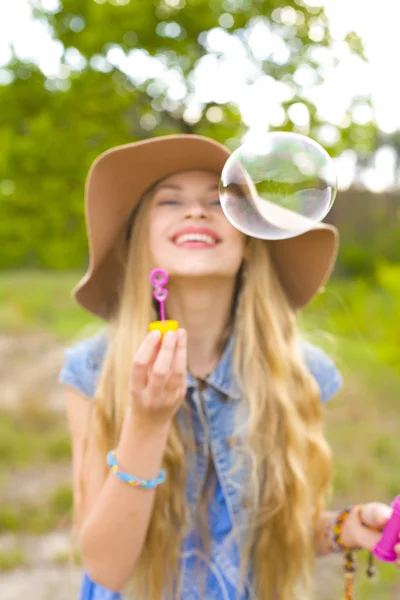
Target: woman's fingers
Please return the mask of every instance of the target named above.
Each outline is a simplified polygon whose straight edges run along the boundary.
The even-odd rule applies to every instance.
[[[368,503],[363,506],[360,515],[361,520],[358,530],[358,545],[371,551],[372,551],[381,538],[383,529],[390,518],[393,510],[387,505],[380,503]]]
[[[367,529],[363,529],[358,532],[358,546],[367,550],[372,551],[380,540],[382,536],[381,534],[371,531]]]
[[[366,526],[380,530],[383,530],[384,527],[389,520],[393,512],[391,507],[385,504],[377,502],[372,502],[362,506],[361,512],[360,516],[362,521]]]
[[[379,503],[370,503],[363,506],[360,516],[365,526],[361,525],[358,536],[360,546],[371,551],[375,548],[376,544],[382,539],[382,531],[392,515],[392,508],[387,505]],[[400,541],[394,546],[394,550],[397,556],[395,563],[400,568]],[[379,531],[374,531],[368,528],[373,528]]]
[[[177,376],[185,378],[186,374],[187,362],[187,335],[185,329],[179,329],[177,333],[177,344],[174,358],[172,366],[172,374]]]
[[[159,332],[154,332],[146,337],[136,354],[133,364],[130,388],[133,402],[132,407],[136,414],[152,423],[156,421],[165,422],[172,418],[184,398],[186,386],[186,331],[180,330],[176,332],[170,331],[166,333],[161,341]]]
[[[185,330],[179,329],[177,333],[177,342],[169,376],[165,385],[167,391],[172,393],[174,401],[175,400],[184,396],[186,388],[187,351],[187,335]]]
[[[146,387],[148,380],[148,375],[149,367],[158,351],[161,335],[159,331],[155,330],[147,335],[140,346],[135,355],[131,372],[130,389],[130,394],[135,390],[140,390]]]
[[[150,396],[156,396],[164,385],[170,373],[174,358],[177,341],[177,333],[173,331],[168,331],[164,337],[157,357],[149,374],[148,389]]]

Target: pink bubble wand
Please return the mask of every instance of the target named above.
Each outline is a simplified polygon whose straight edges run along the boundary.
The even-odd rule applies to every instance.
[[[165,322],[165,307],[164,303],[168,296],[168,292],[164,287],[168,281],[168,275],[166,271],[162,269],[154,269],[150,275],[150,281],[153,287],[154,287],[153,296],[159,303],[161,320],[164,325]]]
[[[399,543],[400,525],[400,496],[397,496],[392,503],[393,512],[391,517],[384,528],[381,540],[378,542],[373,551],[374,556],[380,560],[386,562],[393,562],[397,559],[397,555],[394,549],[395,545]]]
[[[150,276],[150,282],[154,288],[153,296],[159,305],[161,321],[157,321],[150,323],[149,327],[150,331],[159,330],[163,335],[168,331],[176,331],[178,328],[178,322],[174,320],[166,320],[165,313],[165,302],[168,296],[168,292],[165,288],[169,278],[166,271],[158,268],[151,271]]]

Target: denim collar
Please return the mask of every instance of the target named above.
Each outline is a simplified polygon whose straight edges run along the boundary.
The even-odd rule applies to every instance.
[[[239,400],[241,396],[239,387],[236,380],[233,375],[233,359],[234,337],[232,334],[228,340],[227,344],[221,357],[214,371],[203,380],[211,387],[215,389],[222,394],[234,400]],[[187,388],[196,388],[198,381],[188,370],[187,373],[186,378]]]

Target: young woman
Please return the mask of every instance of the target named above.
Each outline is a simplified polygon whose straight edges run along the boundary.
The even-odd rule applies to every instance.
[[[90,252],[90,270],[74,290],[77,301],[86,309],[107,320],[106,331],[69,349],[60,379],[67,387],[66,403],[72,440],[75,512],[85,573],[82,597],[87,600],[116,598],[137,599],[289,600],[307,597],[315,555],[361,547],[371,550],[381,536],[370,527],[382,528],[392,513],[388,506],[374,502],[339,513],[324,513],[325,498],[331,482],[332,462],[321,421],[321,405],[340,389],[341,377],[332,362],[321,350],[299,339],[294,313],[308,303],[328,278],[336,256],[337,236],[335,228],[323,224],[293,239],[269,242],[245,236],[228,222],[219,204],[218,179],[230,152],[223,146],[204,137],[184,135],[159,138],[111,149],[96,160],[89,174],[86,191],[86,213]],[[149,323],[158,317],[148,276],[153,268],[163,268],[169,273],[167,317],[178,321],[181,328],[162,337],[159,332],[148,333]]]

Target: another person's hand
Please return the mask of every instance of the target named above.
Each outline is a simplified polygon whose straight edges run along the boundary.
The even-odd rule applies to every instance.
[[[166,333],[162,339],[159,331],[154,331],[148,334],[135,354],[133,362],[130,383],[131,409],[133,417],[143,425],[150,427],[154,425],[165,425],[170,422],[184,400],[186,391],[187,339],[186,330],[180,329],[176,332],[170,331]]]
[[[381,538],[383,529],[390,518],[392,514],[392,508],[386,504],[374,502],[360,506],[354,509],[344,525],[342,538],[345,545],[351,548],[363,548],[372,551]],[[396,565],[400,567],[400,535],[399,541],[394,549],[397,555]]]

